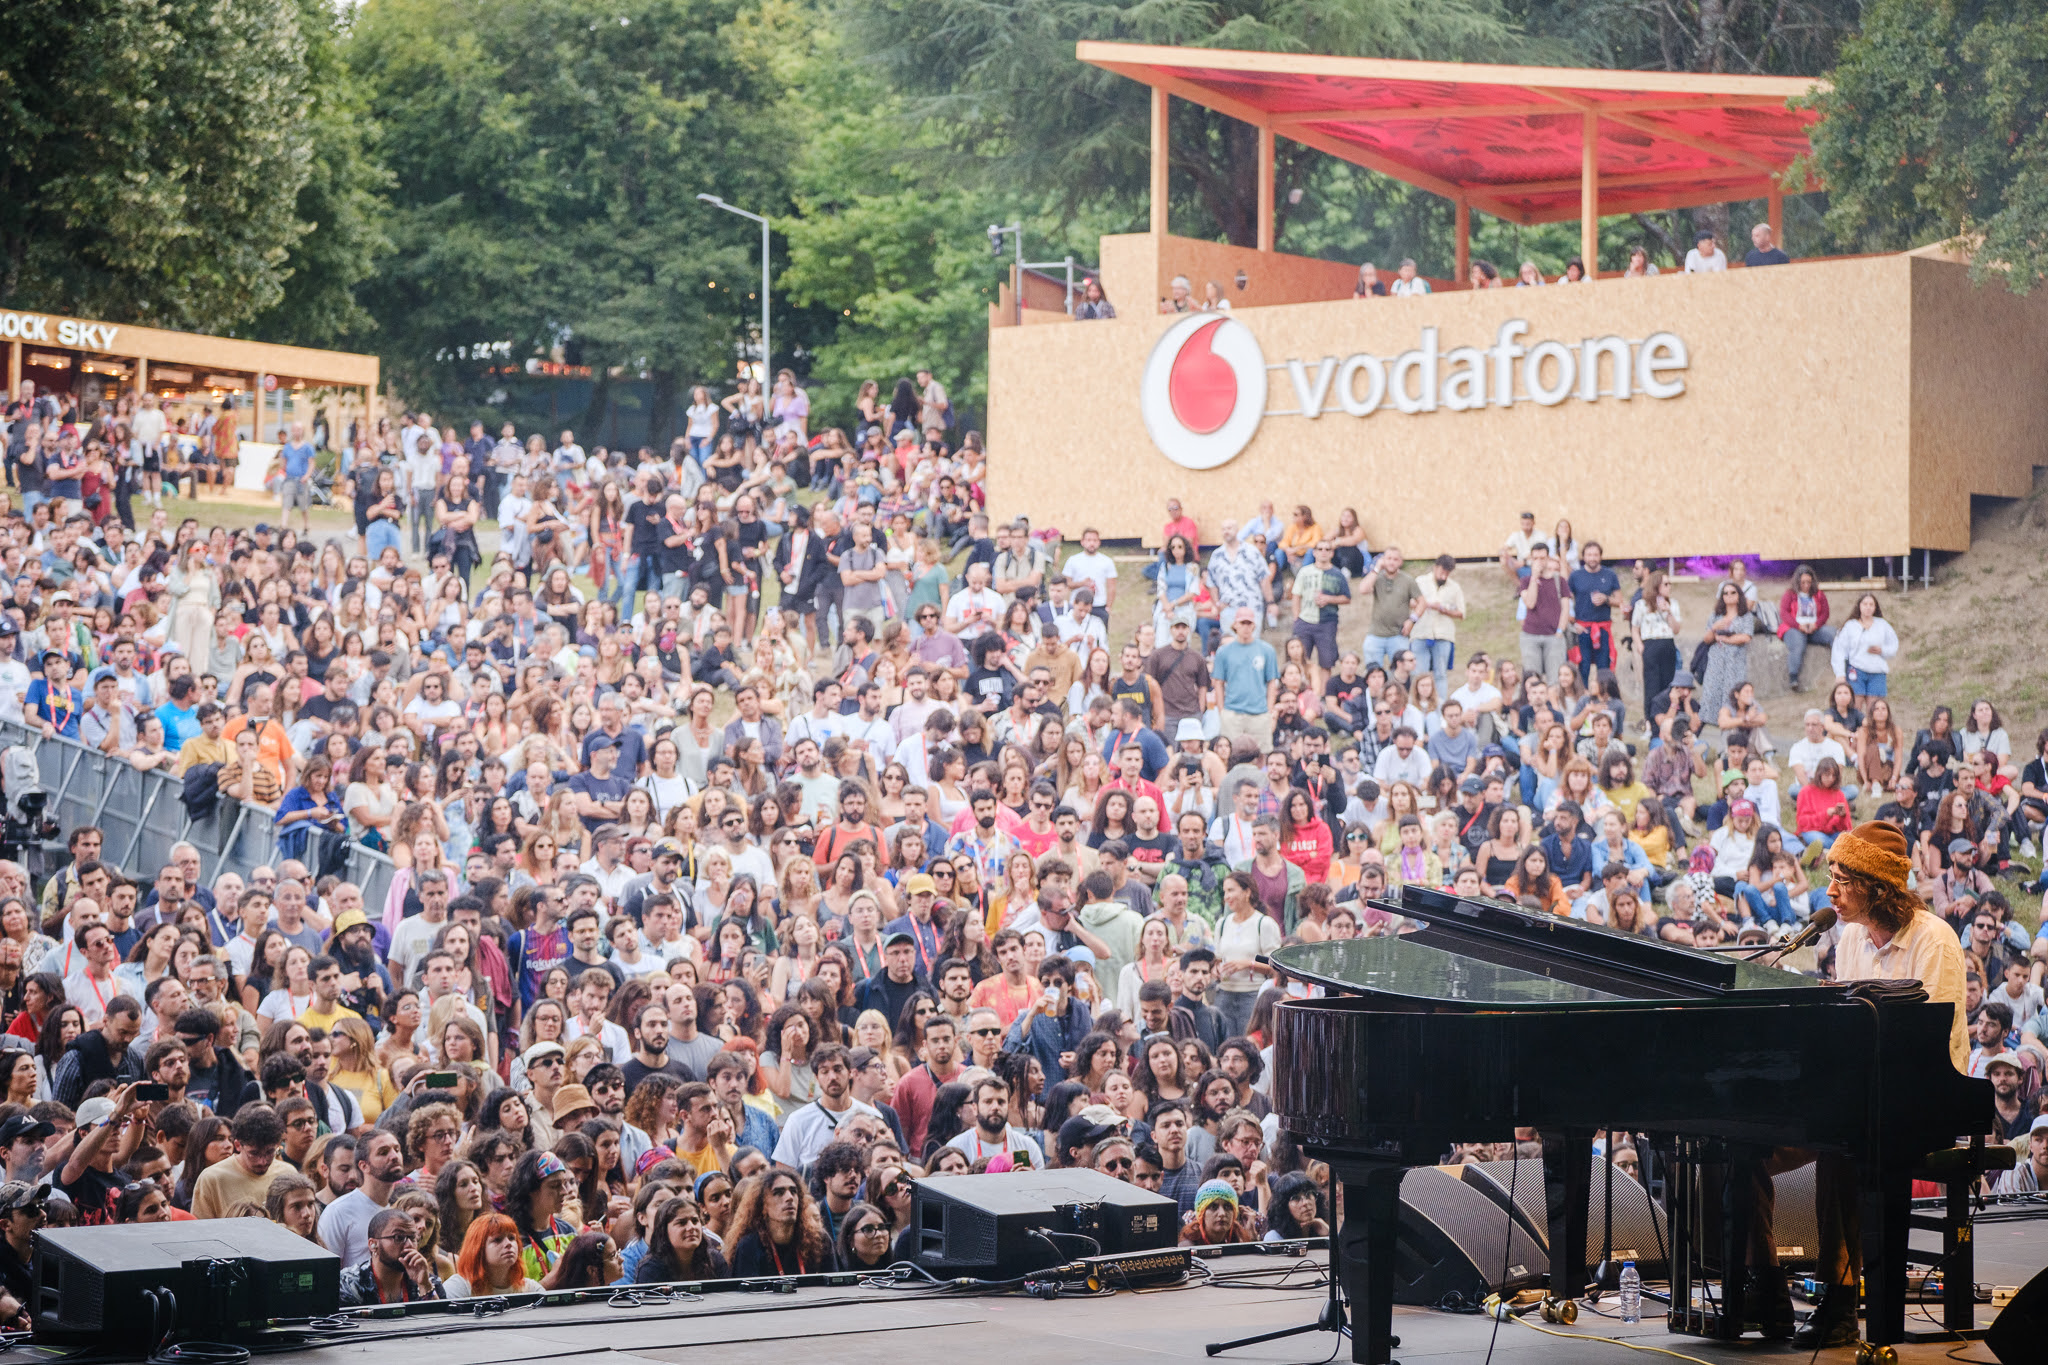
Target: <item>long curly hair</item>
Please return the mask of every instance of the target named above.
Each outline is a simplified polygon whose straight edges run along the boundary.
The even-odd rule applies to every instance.
[[[772,1167],[767,1171],[742,1181],[735,1194],[734,1206],[725,1236],[726,1246],[735,1248],[747,1233],[754,1232],[765,1245],[771,1242],[765,1207],[769,1191],[777,1181],[788,1180],[797,1192],[796,1241],[801,1274],[819,1272],[829,1265],[829,1244],[816,1203],[800,1177],[787,1169]]]

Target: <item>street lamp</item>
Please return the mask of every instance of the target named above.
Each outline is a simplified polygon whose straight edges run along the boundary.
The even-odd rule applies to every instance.
[[[761,373],[764,393],[771,384],[770,313],[770,223],[768,218],[731,205],[719,196],[700,192],[696,198],[714,207],[760,224],[761,232],[761,325],[763,365]]]

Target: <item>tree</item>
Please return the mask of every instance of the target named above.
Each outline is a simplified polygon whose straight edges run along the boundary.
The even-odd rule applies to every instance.
[[[310,156],[307,176],[298,193],[293,213],[306,230],[291,245],[285,262],[282,298],[249,324],[248,333],[263,340],[318,347],[358,344],[375,329],[375,321],[356,298],[357,288],[370,277],[391,244],[382,227],[389,176],[375,157],[375,131],[359,80],[347,64],[345,44],[353,11],[318,0],[298,0],[302,32],[307,40],[307,132]]]
[[[745,224],[696,202],[698,192],[713,192],[760,211],[782,208],[782,163],[791,153],[772,114],[782,86],[773,66],[786,12],[719,0],[530,0],[514,6],[475,0],[378,0],[361,11],[351,46],[390,174],[392,259],[362,294],[381,329],[388,373],[400,391],[422,402],[483,410],[504,369],[563,349],[593,367],[600,392],[613,365],[653,377],[660,427],[683,376],[726,371],[745,338],[758,238]]]
[[[2015,0],[1873,0],[1860,35],[1845,46],[1830,91],[1814,101],[1825,118],[1814,133],[1814,162],[1830,189],[1829,223],[1840,236],[1866,250],[1896,249],[1946,239],[1962,238],[1973,246],[1976,273],[1999,273],[2016,292],[2024,293],[2048,276],[2048,49],[2048,9]]]
[[[249,318],[280,298],[289,250],[306,230],[293,211],[309,170],[306,49],[297,7],[260,0],[17,0],[9,6],[5,51],[0,51],[0,303],[215,330]]]
[[[1493,0],[1037,0],[990,5],[973,0],[849,0],[853,50],[872,52],[908,102],[907,113],[943,132],[953,158],[976,171],[980,182],[1051,202],[1068,215],[1091,205],[1115,205],[1129,222],[1142,218],[1149,152],[1149,92],[1135,81],[1074,60],[1076,40],[1101,39],[1205,47],[1419,58],[1480,60],[1511,55],[1519,40]],[[1247,126],[1181,100],[1170,129],[1174,204],[1189,235],[1221,235],[1242,246],[1256,241],[1255,132]],[[1311,176],[1318,154],[1282,140],[1275,163],[1279,212],[1284,221],[1288,191]]]

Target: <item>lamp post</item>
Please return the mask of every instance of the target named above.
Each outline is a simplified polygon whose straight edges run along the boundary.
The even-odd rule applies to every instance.
[[[761,285],[762,385],[765,394],[772,383],[770,337],[770,224],[768,218],[731,205],[719,196],[700,192],[696,197],[711,206],[758,223],[761,230]]]

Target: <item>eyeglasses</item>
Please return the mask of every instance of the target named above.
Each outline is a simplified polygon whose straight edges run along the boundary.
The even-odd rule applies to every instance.
[[[406,1231],[404,1232],[391,1232],[374,1239],[388,1242],[398,1245],[415,1244],[418,1240],[417,1233]]]
[[[864,1237],[872,1235],[886,1236],[888,1232],[887,1226],[879,1220],[874,1220],[864,1224],[853,1233],[855,1237]],[[886,1197],[888,1192],[884,1192]]]
[[[969,1030],[970,1036],[981,1037],[1001,1037],[1003,1030],[999,1027],[981,1028]]]
[[[290,1129],[309,1129],[318,1128],[317,1120],[310,1116],[301,1116],[286,1123],[285,1128]]]
[[[1100,1168],[1111,1173],[1131,1171],[1135,1162],[1129,1158],[1111,1158],[1100,1163]]]

